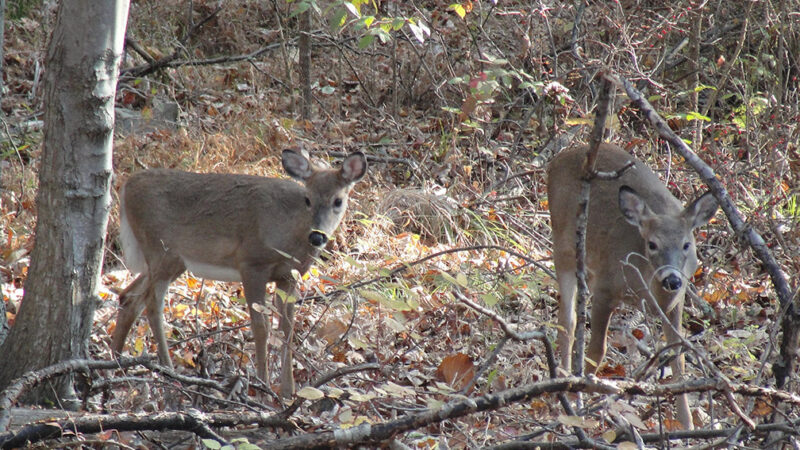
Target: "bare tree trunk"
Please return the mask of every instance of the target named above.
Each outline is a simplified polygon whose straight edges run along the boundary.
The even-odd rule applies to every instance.
[[[311,8],[300,14],[299,23],[300,21],[299,56],[301,86],[303,97],[301,112],[302,118],[306,120],[310,119],[312,97],[311,88],[311,47],[310,43],[311,19],[312,9]]]
[[[111,156],[113,132],[114,102],[119,62],[121,57],[129,4],[129,0],[100,1],[92,0],[61,0],[46,59],[44,144],[39,175],[36,236],[24,297],[14,325],[0,350],[4,363],[0,365],[0,390],[28,370],[39,369],[66,359],[86,356],[89,335],[97,302],[97,288],[101,271],[105,232],[110,206]],[[27,400],[36,402],[73,398],[71,378],[62,378],[53,384],[33,393]]]
[[[3,94],[3,84],[4,56],[4,30],[5,20],[6,0],[0,0],[0,101],[2,100]]]

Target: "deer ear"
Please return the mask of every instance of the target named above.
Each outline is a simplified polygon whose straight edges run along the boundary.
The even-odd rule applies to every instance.
[[[298,149],[285,149],[282,153],[282,162],[284,169],[291,177],[301,181],[308,179],[313,174],[313,170],[307,157]]]
[[[361,152],[355,152],[346,158],[343,163],[340,171],[343,178],[351,183],[354,183],[360,180],[365,176],[367,169],[367,161],[365,155]]]
[[[641,229],[643,220],[653,214],[645,202],[634,189],[626,185],[620,186],[618,197],[619,207],[627,222]]]
[[[719,205],[716,199],[710,191],[698,198],[685,208],[683,215],[689,219],[692,229],[699,227],[707,223],[715,215]]]

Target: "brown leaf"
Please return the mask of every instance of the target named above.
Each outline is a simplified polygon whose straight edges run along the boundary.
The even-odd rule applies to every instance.
[[[347,329],[347,324],[341,320],[337,319],[333,319],[325,322],[319,329],[317,333],[318,337],[325,340],[329,345],[338,341]]]
[[[444,358],[437,369],[437,377],[441,380],[447,383],[456,390],[461,390],[469,383],[474,376],[474,366],[470,358],[466,355],[462,353],[458,353]]]
[[[626,377],[626,372],[624,366],[620,365],[613,366],[605,365],[598,371],[597,376],[603,378],[607,378]]]

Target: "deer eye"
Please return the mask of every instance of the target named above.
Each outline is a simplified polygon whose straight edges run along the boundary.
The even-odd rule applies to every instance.
[[[648,245],[649,250],[654,251],[658,248],[657,244],[654,242],[649,240]]]
[[[309,198],[307,197],[305,197],[305,202],[307,207],[311,207],[311,202]]]
[[[686,242],[683,247],[684,251],[688,251],[690,247],[690,243],[688,242]]]
[[[341,207],[343,202],[341,198],[336,198],[334,201],[334,206],[338,208],[339,207]]]

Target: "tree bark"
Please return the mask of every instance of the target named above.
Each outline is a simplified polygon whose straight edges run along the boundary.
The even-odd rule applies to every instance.
[[[14,325],[0,350],[4,361],[0,366],[0,390],[27,371],[44,367],[66,359],[85,357],[96,304],[110,202],[110,191],[114,104],[118,67],[122,53],[129,1],[61,0],[46,60],[45,91],[44,141],[39,173],[36,236],[24,297]],[[49,386],[35,391],[25,400],[36,402],[74,399],[70,377],[61,377]]]
[[[299,61],[301,85],[303,102],[302,100],[301,115],[304,120],[309,120],[311,113],[312,94],[311,85],[311,46],[310,41],[312,8],[300,14]]]
[[[4,53],[4,30],[5,20],[6,0],[0,0],[0,101],[2,101],[4,88],[3,90]]]

